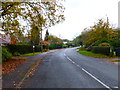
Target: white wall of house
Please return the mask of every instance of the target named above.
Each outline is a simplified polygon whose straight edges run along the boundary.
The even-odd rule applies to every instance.
[[[9,33],[7,36],[4,32],[0,31],[0,41],[1,45],[3,43],[8,43],[8,45],[11,41]]]

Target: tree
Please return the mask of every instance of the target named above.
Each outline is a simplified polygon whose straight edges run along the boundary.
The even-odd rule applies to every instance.
[[[48,41],[49,37],[49,33],[48,30],[46,30],[45,39],[43,40]]]
[[[101,42],[106,42],[106,43],[110,42],[114,39],[118,37],[118,33],[116,31],[119,29],[115,29],[111,27],[110,26],[108,19],[106,23],[104,20],[100,19],[99,19],[97,23],[95,25],[88,27],[90,28],[85,28],[83,32],[82,32],[80,36],[79,36],[75,39],[78,40],[78,41],[83,43],[86,47],[89,47],[96,44],[96,43],[100,44],[100,42],[103,43]]]
[[[48,41],[52,44],[62,44],[63,43],[62,39],[58,38],[58,37],[53,35],[49,35],[48,39],[49,37]]]
[[[76,37],[73,41],[73,44],[74,42],[75,46],[79,46],[79,45],[83,46],[83,37],[82,39],[83,35],[80,35]]]
[[[34,45],[38,45],[40,41],[40,37],[39,32],[40,32],[38,28],[39,27],[33,27],[31,30],[31,44]]]
[[[49,37],[48,42],[50,42],[50,44],[49,48],[52,49],[62,48],[63,44],[63,43],[62,39],[58,38],[58,37],[53,35],[49,35],[48,39]]]
[[[38,31],[42,31],[43,27],[49,27],[56,24],[57,23],[58,23],[65,20],[64,17],[63,13],[65,8],[64,8],[62,4],[61,5],[62,0],[60,0],[48,1],[48,0],[40,2],[14,2],[11,0],[11,2],[1,2],[2,6],[0,9],[0,12],[2,12],[0,16],[0,17],[2,20],[2,25],[3,23],[2,27],[6,34],[10,34],[12,36],[10,37],[17,38],[25,35],[22,34],[25,34],[26,30],[30,31],[32,27],[32,30],[35,26],[36,27],[40,30]],[[27,25],[22,25],[22,23],[25,24]]]

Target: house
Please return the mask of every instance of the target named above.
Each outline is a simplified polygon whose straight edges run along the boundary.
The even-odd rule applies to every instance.
[[[14,40],[11,39],[9,34],[6,34],[2,31],[0,31],[0,45],[12,44],[16,44],[18,42],[15,38]],[[1,30],[1,29],[0,28],[0,30]]]
[[[10,35],[8,34],[7,36],[4,32],[0,31],[0,45],[9,44],[10,44],[11,40],[10,39]]]
[[[65,39],[63,39],[63,43],[65,44],[69,42],[69,40]]]
[[[40,43],[41,41],[43,45],[49,46],[51,44],[49,42],[44,40],[40,40]]]

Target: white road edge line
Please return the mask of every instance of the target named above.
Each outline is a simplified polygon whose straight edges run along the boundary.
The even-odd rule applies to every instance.
[[[85,72],[97,81],[104,86],[109,89],[112,90],[111,88],[98,79],[94,76],[84,69],[83,68],[81,69]]]
[[[82,70],[93,78],[105,87],[109,89],[109,90],[113,90],[111,88],[98,79],[87,71],[83,68],[82,69]],[[66,55],[64,52],[64,56],[66,56],[68,60],[75,64],[76,64],[76,66],[80,68],[81,67],[77,64],[67,56]],[[117,88],[117,87],[116,86],[116,88]]]

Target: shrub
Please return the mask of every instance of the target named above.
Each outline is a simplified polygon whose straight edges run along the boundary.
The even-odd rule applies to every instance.
[[[2,62],[2,46],[0,46],[0,65]]]
[[[116,48],[119,47],[120,47],[120,40],[112,40],[111,43],[112,46]]]
[[[92,47],[88,47],[84,49],[87,51],[91,51],[92,49]]]
[[[68,46],[64,44],[63,47],[64,48],[66,48]]]
[[[97,46],[110,46],[110,44],[108,43],[101,43]]]
[[[43,49],[43,53],[44,52],[48,51],[48,49]]]
[[[13,56],[20,56],[20,53],[19,52],[15,52],[14,51]]]
[[[97,46],[102,43],[111,43],[111,41],[110,40],[106,38],[102,38],[102,39],[98,41],[95,45],[96,46]]]
[[[116,56],[120,56],[120,47],[118,47],[114,49],[116,53]]]
[[[93,54],[94,53],[98,53],[103,54],[109,56],[110,54],[110,48],[112,47],[104,46],[105,47],[101,46],[102,47],[98,46],[93,46],[92,49]]]
[[[80,51],[85,50],[87,50],[83,47],[80,47],[79,49]]]
[[[12,58],[12,54],[9,52],[8,51],[4,46],[2,49],[2,61],[6,61]]]
[[[49,49],[57,49],[57,44],[50,44],[49,47]]]

